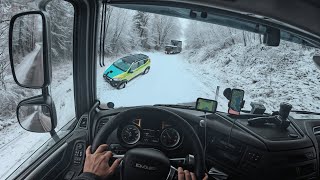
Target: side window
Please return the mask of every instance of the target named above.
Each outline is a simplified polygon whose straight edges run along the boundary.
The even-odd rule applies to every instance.
[[[44,144],[51,139],[50,133],[35,133],[26,131],[19,126],[16,115],[16,108],[18,103],[22,100],[41,94],[41,90],[26,89],[18,86],[14,82],[9,63],[8,40],[8,29],[10,20],[13,15],[26,11],[36,10],[37,2],[33,1],[28,3],[19,3],[9,0],[0,1],[0,12],[1,16],[0,27],[0,102],[0,155],[2,163],[0,163],[0,179],[6,179],[11,174],[12,178],[33,162],[39,156],[54,144]],[[72,63],[73,59],[72,55],[74,7],[71,4],[63,0],[53,0],[47,6],[47,10],[50,15],[51,22],[52,54],[52,83],[50,87],[50,92],[56,107],[58,122],[56,130],[61,138],[67,131],[59,130],[69,122],[75,118],[75,111],[73,89],[73,71]],[[22,53],[21,56],[26,57]],[[32,42],[32,38],[29,40]]]
[[[144,64],[144,60],[142,60],[138,62],[138,67],[142,66]]]
[[[133,71],[137,69],[138,67],[138,63],[136,62],[132,64],[131,69]]]
[[[56,108],[58,121],[57,130],[64,126],[67,123],[75,117],[74,95],[73,86],[73,44],[73,34],[74,14],[74,10],[73,6],[69,3],[63,0],[52,0],[48,5],[47,9],[50,15],[51,21],[51,41],[52,63],[52,75],[51,94],[55,104]]]

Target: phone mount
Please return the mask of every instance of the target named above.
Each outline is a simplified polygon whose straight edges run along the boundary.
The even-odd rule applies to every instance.
[[[290,125],[290,121],[287,119],[292,108],[292,105],[287,103],[281,103],[280,106],[279,115],[272,116],[268,117],[261,117],[249,119],[248,122],[249,125],[254,126],[265,125],[263,124],[269,123],[277,125],[280,129],[287,129]]]
[[[230,115],[230,109],[232,113],[233,111],[230,107],[230,105],[232,97],[232,89],[230,88],[226,88],[223,93],[223,95],[227,98],[229,102],[228,103],[229,110],[228,111]],[[245,100],[242,100],[241,104],[240,105],[240,112],[241,110],[244,106],[245,102]],[[239,111],[238,113],[240,113]]]

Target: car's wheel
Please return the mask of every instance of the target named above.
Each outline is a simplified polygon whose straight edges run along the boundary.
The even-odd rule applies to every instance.
[[[124,82],[120,83],[117,87],[117,89],[124,89],[126,86],[126,82]]]
[[[147,67],[144,71],[143,74],[147,74],[149,72],[150,68],[151,67]]]

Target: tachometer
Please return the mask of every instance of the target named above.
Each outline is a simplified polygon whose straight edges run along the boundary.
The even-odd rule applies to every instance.
[[[180,139],[180,135],[178,131],[176,129],[172,128],[168,128],[164,130],[163,130],[160,136],[160,140],[163,146],[164,145],[166,147],[171,148],[175,146],[179,143]]]
[[[138,142],[140,138],[140,132],[139,128],[134,125],[128,125],[124,127],[121,132],[121,137],[124,142],[130,145],[134,144]]]

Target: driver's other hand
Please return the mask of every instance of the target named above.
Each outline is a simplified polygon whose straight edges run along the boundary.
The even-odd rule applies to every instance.
[[[187,171],[189,170],[183,170],[183,168],[179,167],[178,170],[178,180],[196,180],[196,177],[194,173],[192,172]],[[208,177],[206,173],[205,176],[203,179],[204,180],[208,180]]]
[[[113,174],[120,163],[120,159],[116,159],[110,167],[108,163],[110,158],[112,157],[112,152],[110,151],[106,151],[106,150],[108,146],[107,144],[101,144],[93,154],[91,152],[91,146],[89,146],[86,150],[86,158],[85,160],[83,172],[93,173],[94,174],[102,178],[107,178]]]

